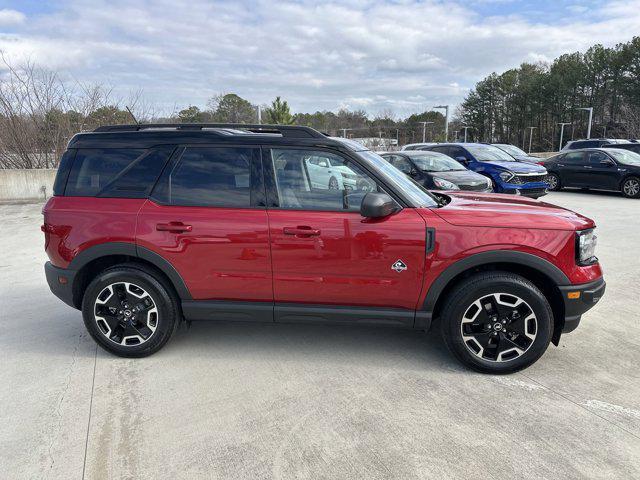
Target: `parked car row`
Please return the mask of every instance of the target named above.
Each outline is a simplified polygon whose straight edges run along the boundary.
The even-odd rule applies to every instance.
[[[419,150],[382,153],[383,157],[410,177],[429,189],[452,190],[470,190],[480,192],[492,192],[521,195],[533,198],[539,198],[547,193],[548,185],[546,181],[547,170],[533,161],[518,160],[504,149],[490,144],[474,143],[442,143],[421,146]]]
[[[355,142],[328,137],[306,126],[203,124],[109,126],[74,136],[61,160],[54,186],[54,195],[43,208],[47,282],[55,296],[81,311],[87,331],[105,350],[124,357],[143,357],[162,349],[181,321],[234,321],[373,324],[428,331],[433,321],[453,354],[468,367],[484,372],[505,373],[521,370],[538,360],[549,346],[577,327],[583,314],[600,300],[606,287],[596,255],[595,222],[579,214],[523,197],[454,191],[452,185],[527,191],[531,176],[541,176],[543,167],[504,158],[505,152],[489,145],[434,145],[439,151],[402,153],[386,160]],[[431,192],[416,182],[446,188],[450,191]]]
[[[409,144],[402,151],[382,153],[384,158],[426,188],[438,190],[471,190],[485,192],[509,193],[538,198],[546,194],[548,190],[559,190],[565,188],[575,188],[618,191],[628,198],[640,198],[640,142],[615,139],[594,139],[569,142],[561,153],[545,160],[537,157],[533,157],[517,147],[508,144],[454,143]],[[492,182],[485,189],[471,176],[462,172],[464,168],[484,176]],[[449,161],[444,161],[442,156],[425,157],[426,153],[447,155]],[[457,163],[450,163],[450,159],[454,159]]]

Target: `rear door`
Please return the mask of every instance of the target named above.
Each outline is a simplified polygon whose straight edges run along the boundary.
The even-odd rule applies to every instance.
[[[179,149],[171,163],[166,167],[150,198],[144,205],[139,214],[136,238],[138,245],[162,256],[177,270],[195,300],[224,300],[269,302],[265,311],[271,313],[272,291],[271,263],[265,202],[259,149],[245,146],[184,146]],[[270,313],[264,318],[272,318]]]
[[[362,199],[367,192],[382,189],[371,175],[351,160],[337,153],[321,150],[281,147],[263,150],[263,161],[269,206],[268,213],[272,252],[274,297],[276,304],[276,319],[287,320],[287,316],[282,309],[292,305],[308,305],[387,307],[401,309],[406,313],[405,320],[411,324],[420,292],[424,270],[426,230],[424,221],[415,210],[408,208],[386,218],[374,220],[363,218],[359,212]],[[313,187],[318,183],[312,177],[313,171],[306,168],[306,159],[311,156],[325,157],[330,164],[348,170],[355,180],[352,188],[331,189]]]
[[[585,168],[586,164],[584,152],[568,152],[563,158],[558,160],[556,164],[559,175],[560,174],[562,186],[574,187],[585,186],[586,179],[585,176]]]

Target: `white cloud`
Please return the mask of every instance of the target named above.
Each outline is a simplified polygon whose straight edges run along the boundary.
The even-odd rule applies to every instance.
[[[264,0],[241,2],[195,0],[176,4],[175,0],[132,2],[125,0],[71,0],[50,14],[32,15],[10,34],[0,35],[0,48],[13,58],[29,57],[34,61],[67,71],[79,80],[107,82],[123,93],[142,87],[147,97],[168,109],[192,103],[202,105],[216,92],[235,92],[256,103],[265,103],[281,94],[297,112],[350,106],[375,112],[392,107],[401,116],[442,103],[458,103],[477,80],[490,73],[517,66],[524,61],[549,60],[564,52],[586,49],[597,41],[608,45],[627,40],[640,29],[640,0],[612,1],[586,20],[577,16],[558,24],[537,24],[521,16],[483,18],[462,3],[406,0],[390,4],[381,0],[352,0],[340,4],[333,2],[273,2]]]
[[[0,27],[9,26],[23,23],[26,17],[23,13],[15,10],[9,9],[0,9]]]

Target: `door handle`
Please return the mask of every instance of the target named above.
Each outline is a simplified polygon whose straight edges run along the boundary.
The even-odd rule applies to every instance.
[[[558,167],[563,167],[566,165],[562,164],[557,164]]]
[[[594,167],[590,166],[584,166],[585,169],[591,169]]]
[[[307,226],[300,226],[296,227],[284,227],[282,232],[286,235],[292,235],[296,236],[303,237],[319,236],[321,232],[319,229],[313,229]]]
[[[172,233],[191,232],[192,230],[192,225],[186,225],[181,222],[170,222],[168,223],[160,223],[156,225],[156,230],[161,231],[167,231]]]

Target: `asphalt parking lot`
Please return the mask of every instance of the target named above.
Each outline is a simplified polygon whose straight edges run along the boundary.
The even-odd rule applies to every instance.
[[[437,337],[401,330],[282,325],[194,324],[191,330],[182,329],[164,349],[152,357],[136,360],[119,359],[97,348],[84,329],[80,314],[52,296],[44,279],[40,205],[0,205],[0,387],[0,477],[9,479],[144,478],[515,478],[640,478],[640,203],[615,194],[562,192],[548,195],[544,200],[576,210],[595,219],[599,227],[599,254],[609,287],[603,300],[585,316],[579,330],[563,337],[559,348],[551,347],[539,362],[524,372],[508,376],[487,376],[465,370],[451,358]]]

